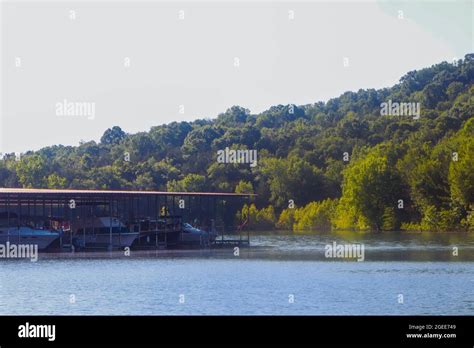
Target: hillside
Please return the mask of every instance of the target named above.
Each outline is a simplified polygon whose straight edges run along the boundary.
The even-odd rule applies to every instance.
[[[256,192],[258,197],[250,212],[257,226],[270,227],[292,228],[298,230],[325,228],[390,230],[399,228],[445,230],[474,228],[474,102],[474,54],[470,54],[456,64],[444,62],[422,70],[408,72],[394,87],[377,90],[372,89],[346,93],[325,103],[320,102],[308,105],[279,105],[259,114],[252,114],[242,107],[234,106],[214,119],[172,123],[153,127],[147,132],[126,135],[117,125],[106,130],[99,143],[89,141],[74,147],[58,145],[23,154],[20,161],[16,161],[14,154],[6,154],[0,164],[0,187],[135,189],[146,190]],[[226,148],[258,151],[258,165],[218,163],[217,152]],[[396,110],[391,107],[391,116],[381,111],[384,103],[419,103],[419,115],[396,116]]]

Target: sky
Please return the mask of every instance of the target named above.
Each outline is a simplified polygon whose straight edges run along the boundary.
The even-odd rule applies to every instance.
[[[233,105],[241,105],[256,114],[278,104],[308,104],[327,100],[350,90],[390,87],[409,71],[452,60],[473,52],[474,3],[470,0],[452,1],[320,1],[223,1],[125,1],[45,2],[37,0],[31,2],[1,1],[0,72],[0,152],[22,152],[56,144],[76,145],[81,141],[98,140],[106,129],[116,125],[130,133],[145,131],[154,126],[177,121],[213,118]]]

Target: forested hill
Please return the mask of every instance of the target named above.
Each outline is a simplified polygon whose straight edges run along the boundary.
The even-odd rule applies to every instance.
[[[474,105],[473,100],[474,54],[469,54],[455,64],[444,62],[422,70],[408,72],[394,87],[377,90],[372,89],[346,93],[325,103],[321,102],[303,106],[277,105],[259,114],[252,114],[242,107],[234,106],[214,119],[172,123],[153,127],[147,132],[127,134],[116,126],[106,130],[99,144],[92,140],[74,147],[58,145],[23,154],[18,162],[13,154],[5,155],[0,164],[0,187],[86,188],[191,191],[252,191],[259,194],[255,206],[250,211],[259,225],[269,227],[275,224],[283,228],[306,229],[326,227],[388,229],[406,228],[447,230],[473,228],[474,160]],[[217,163],[217,151],[227,148],[258,150],[258,165]],[[382,103],[420,103],[419,118],[412,115],[397,116],[394,108],[382,113]]]

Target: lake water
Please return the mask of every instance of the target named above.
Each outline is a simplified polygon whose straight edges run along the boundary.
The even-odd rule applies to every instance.
[[[240,256],[235,256],[233,250],[192,251],[132,251],[132,256],[124,256],[122,252],[42,254],[37,262],[22,260],[0,260],[0,314],[35,315],[45,314],[66,315],[178,315],[182,314],[243,315],[336,315],[340,314],[359,315],[411,314],[474,315],[474,234],[406,233],[341,233],[301,235],[283,233],[271,233],[255,235],[251,238],[251,249],[240,249]],[[359,262],[354,259],[330,259],[325,257],[325,245],[334,243],[357,243],[364,246],[364,261]]]

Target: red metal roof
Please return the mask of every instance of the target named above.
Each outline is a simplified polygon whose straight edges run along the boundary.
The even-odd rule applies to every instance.
[[[186,196],[231,196],[242,197],[255,196],[255,194],[242,194],[236,193],[214,192],[173,192],[151,191],[138,191],[116,190],[84,190],[62,189],[36,189],[14,188],[0,188],[0,196],[2,193],[15,194],[61,194],[65,195],[70,194],[76,194],[115,195],[163,195]]]

